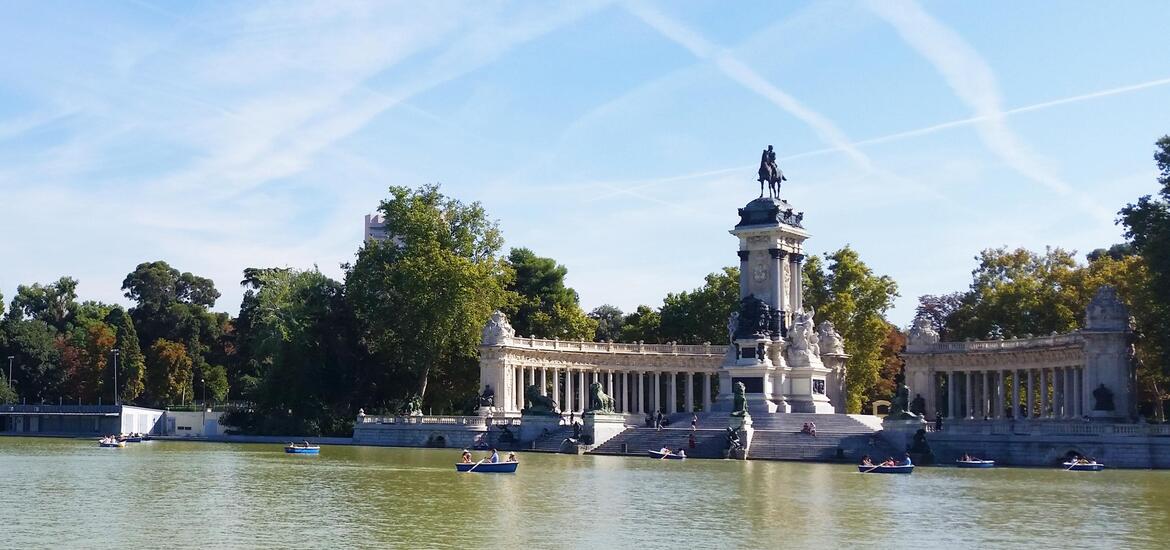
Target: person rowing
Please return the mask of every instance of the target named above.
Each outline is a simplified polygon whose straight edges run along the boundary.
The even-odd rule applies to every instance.
[[[472,456],[471,454],[468,450],[464,449],[462,455],[462,462],[466,464],[467,463],[471,463],[472,461]]]

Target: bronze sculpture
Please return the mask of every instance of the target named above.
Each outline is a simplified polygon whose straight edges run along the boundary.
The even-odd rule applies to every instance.
[[[764,194],[764,187],[765,181],[768,185],[769,193],[769,197],[779,199],[779,191],[781,183],[787,179],[776,163],[776,156],[772,145],[768,145],[766,149],[762,152],[758,174],[761,187],[760,197],[763,198]]]

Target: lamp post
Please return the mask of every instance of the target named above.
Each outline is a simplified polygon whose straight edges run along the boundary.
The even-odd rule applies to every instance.
[[[201,428],[201,434],[206,426],[206,414],[207,410],[206,401],[206,387],[205,378],[201,377],[202,392],[203,396],[201,407],[203,411],[202,415],[203,425]],[[203,434],[206,436],[206,433]]]
[[[8,358],[9,366],[7,382],[11,385],[12,383],[12,372],[13,366],[14,356],[11,355],[6,358]]]
[[[117,377],[117,372],[118,356],[121,351],[117,348],[113,348],[112,351],[114,359],[113,371],[114,383],[113,387],[114,389],[114,402],[115,406],[119,405],[119,395]]]

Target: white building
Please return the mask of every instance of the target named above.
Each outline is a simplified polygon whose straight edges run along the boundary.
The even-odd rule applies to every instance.
[[[364,240],[368,241],[370,240],[383,241],[389,238],[389,234],[382,214],[367,214],[364,218]]]

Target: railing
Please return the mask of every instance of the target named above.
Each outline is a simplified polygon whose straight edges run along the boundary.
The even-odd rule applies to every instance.
[[[1135,436],[1170,436],[1170,424],[1119,424],[1078,421],[1046,420],[1029,421],[993,420],[989,421],[971,420],[949,420],[944,425],[943,434],[951,433],[955,434],[1028,435],[1112,435]],[[927,426],[928,431],[933,432],[933,426]]]
[[[727,347],[723,345],[702,344],[693,345],[669,343],[665,344],[627,343],[581,341],[572,341],[568,340],[513,337],[504,341],[505,346],[537,349],[611,353],[661,354],[682,355],[709,355],[722,354]]]
[[[357,417],[357,423],[362,424],[420,425],[453,425],[476,426],[485,426],[488,418],[479,416],[445,416],[441,415],[421,416],[388,416],[362,415]],[[521,424],[519,418],[494,418],[490,420],[493,426],[513,426]]]
[[[1063,334],[1022,339],[998,340],[987,340],[964,342],[940,342],[933,344],[908,346],[907,351],[914,353],[928,353],[1012,350],[1034,348],[1049,348],[1080,344],[1083,340],[1082,336],[1078,333]]]
[[[120,412],[120,406],[114,405],[59,405],[39,404],[35,405],[31,404],[11,404],[7,405],[0,405],[0,413],[8,412],[17,413],[63,414],[116,414]]]

